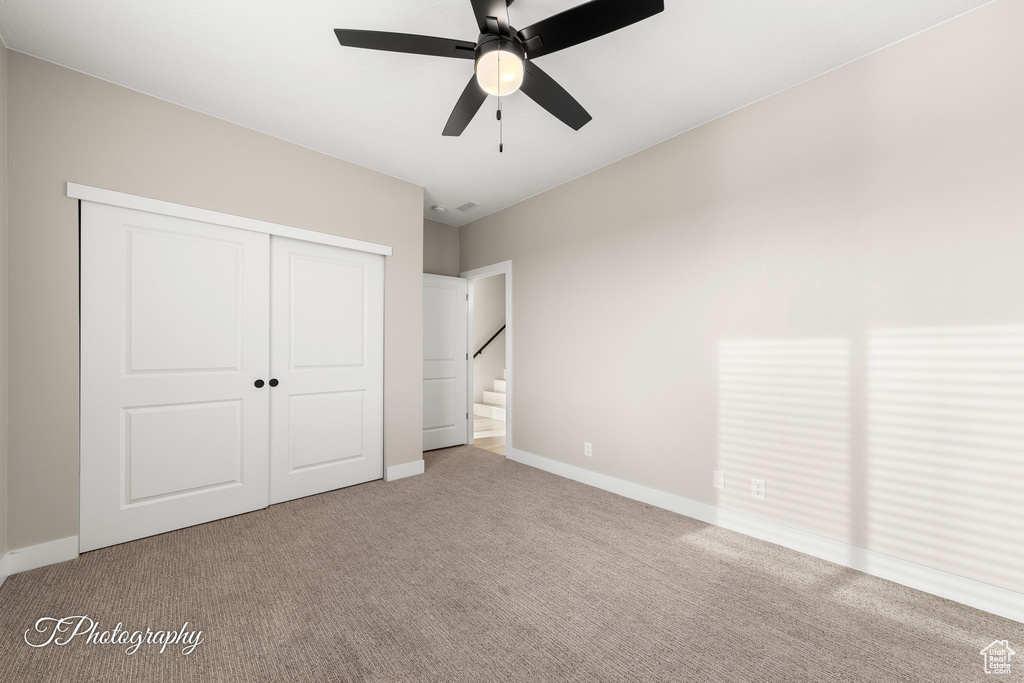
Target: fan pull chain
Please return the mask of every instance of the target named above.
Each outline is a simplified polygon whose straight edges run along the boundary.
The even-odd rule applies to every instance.
[[[503,153],[503,122],[502,115],[503,99],[501,91],[502,84],[501,73],[501,54],[499,51],[498,56],[498,102],[497,119],[499,123],[499,153]]]

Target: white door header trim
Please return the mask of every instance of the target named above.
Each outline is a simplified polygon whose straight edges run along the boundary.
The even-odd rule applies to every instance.
[[[339,247],[370,253],[391,256],[394,250],[389,246],[347,238],[317,231],[298,228],[149,198],[68,182],[67,187],[67,197],[75,199],[219,225]]]
[[[461,277],[467,279],[476,279],[503,274],[507,276],[511,274],[512,260],[508,260],[467,271],[461,273]],[[506,288],[509,286],[506,282]]]

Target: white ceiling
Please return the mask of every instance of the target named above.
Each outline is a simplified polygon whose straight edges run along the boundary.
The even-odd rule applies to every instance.
[[[477,32],[469,0],[162,0],[0,0],[0,35],[9,47],[422,185],[427,216],[458,226],[510,205],[986,3],[991,0],[666,0],[666,12],[608,36],[538,59],[538,63],[590,111],[595,120],[576,133],[546,113],[521,92],[508,97],[504,107],[505,154],[499,155],[493,97],[460,138],[443,138],[440,132],[473,71],[472,61],[341,48],[332,33],[336,27],[416,33],[475,41]],[[520,28],[577,4],[581,0],[517,0],[509,10],[513,27]],[[464,215],[454,208],[472,199],[482,206]],[[449,207],[443,217],[428,211],[434,203]]]

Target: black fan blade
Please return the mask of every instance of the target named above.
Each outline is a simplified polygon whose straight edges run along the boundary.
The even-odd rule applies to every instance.
[[[455,58],[475,59],[475,43],[450,39],[409,34],[361,30],[335,29],[336,36],[340,44],[344,46],[385,51]]]
[[[525,65],[525,74],[521,90],[542,107],[571,128],[578,130],[592,120],[592,116],[566,91],[546,73],[534,63],[528,61]]]
[[[532,59],[576,45],[615,31],[664,11],[664,0],[593,0],[584,4],[562,12],[519,31],[518,36],[523,41],[528,57]]]
[[[507,4],[506,0],[471,0],[473,8],[481,34],[499,34],[507,36],[511,36]]]
[[[479,110],[487,97],[487,93],[480,87],[474,74],[457,103],[443,131],[443,136],[460,136]]]

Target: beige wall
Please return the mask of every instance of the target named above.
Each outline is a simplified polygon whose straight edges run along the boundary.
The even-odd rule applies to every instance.
[[[999,1],[461,229],[462,270],[511,259],[515,273],[515,448],[1024,592],[1024,424],[1024,79],[1023,2]],[[751,477],[767,480],[767,501],[755,501],[748,495]],[[712,489],[712,469],[726,470],[726,491]],[[585,439],[595,445],[592,459],[582,456]]]
[[[64,195],[68,181],[390,245],[395,254],[386,260],[385,381],[385,464],[389,466],[421,459],[422,213],[422,190],[417,186],[12,51],[9,56],[10,234],[10,334],[9,546],[17,548],[78,534],[78,204]]]
[[[458,228],[424,218],[423,225],[423,273],[456,277],[460,276],[459,233]]]
[[[473,326],[471,354],[475,354],[505,322],[505,274],[473,280],[472,284],[473,288]],[[500,379],[504,376],[506,347],[505,342],[506,335],[502,332],[486,349],[482,354],[474,359],[474,402],[482,402],[482,391],[492,389],[494,379]]]
[[[0,43],[0,558],[7,549],[8,494],[7,477],[8,411],[7,392],[8,358],[8,321],[7,210],[8,206],[7,189],[7,94],[8,72],[8,50]]]

